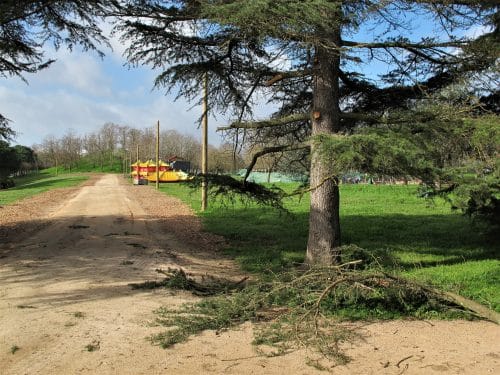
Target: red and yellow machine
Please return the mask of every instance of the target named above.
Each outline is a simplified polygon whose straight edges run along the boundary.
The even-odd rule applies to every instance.
[[[156,170],[157,169],[156,164],[151,160],[144,162],[138,161],[135,163],[131,164],[132,170],[131,174],[134,184],[141,185],[150,182],[156,182],[157,175]],[[186,181],[190,179],[189,175],[185,172],[180,170],[175,170],[171,165],[160,160],[158,171],[159,182],[177,182]]]

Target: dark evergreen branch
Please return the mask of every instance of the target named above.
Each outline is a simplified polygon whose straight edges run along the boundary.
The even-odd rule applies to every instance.
[[[344,47],[360,48],[377,49],[395,48],[412,49],[422,49],[439,48],[462,47],[468,44],[468,41],[460,41],[436,42],[427,42],[415,43],[399,41],[373,42],[358,42],[346,40],[342,40],[340,44]]]
[[[312,75],[312,71],[311,69],[307,69],[307,70],[296,71],[282,72],[276,72],[272,78],[267,81],[266,82],[266,86],[271,86],[276,83],[286,79],[293,78],[301,78],[306,77]]]
[[[454,63],[454,62],[447,60],[441,60],[434,57],[429,54],[424,53],[423,51],[413,47],[407,47],[406,50],[414,54],[415,55],[420,57],[430,62],[440,65],[450,65]]]
[[[16,132],[12,130],[9,126],[9,124],[10,120],[5,117],[1,114],[0,115],[0,142],[2,139],[8,141],[13,139],[16,136]]]
[[[359,122],[363,122],[371,124],[390,124],[407,123],[410,121],[416,120],[424,122],[435,119],[435,116],[429,113],[413,113],[409,116],[394,115],[390,116],[379,114],[371,114],[356,112],[346,112],[340,114],[341,120],[349,120]],[[311,120],[309,114],[300,113],[273,119],[251,122],[235,122],[226,127],[218,127],[216,131],[225,131],[233,129],[257,129],[270,128],[282,126],[295,122]]]
[[[311,115],[304,113],[300,113],[298,114],[294,114],[287,116],[279,118],[266,120],[262,121],[248,122],[234,122],[226,127],[218,127],[216,131],[224,131],[232,129],[257,129],[271,127],[281,126],[289,124],[295,122],[309,120]]]
[[[211,174],[199,175],[187,182],[190,187],[194,189],[199,189],[204,180],[208,182],[209,192],[214,201],[218,201],[222,204],[233,204],[238,200],[245,204],[252,202],[256,203],[262,206],[267,206],[272,207],[284,212],[289,212],[283,205],[282,199],[285,195],[284,191],[275,186],[270,187],[266,187],[260,184],[254,182],[237,179],[229,175]]]
[[[265,155],[272,153],[282,152],[289,151],[293,151],[308,148],[310,147],[310,145],[304,144],[298,144],[294,145],[285,145],[268,147],[256,153],[252,156],[252,160],[247,169],[243,181],[247,181],[248,178],[259,158]]]

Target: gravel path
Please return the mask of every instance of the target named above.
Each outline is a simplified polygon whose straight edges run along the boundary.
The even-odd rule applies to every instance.
[[[206,332],[168,350],[151,345],[147,337],[164,329],[154,324],[154,310],[161,306],[175,307],[182,303],[196,299],[188,293],[159,290],[131,290],[128,283],[159,279],[156,268],[181,267],[190,273],[199,275],[207,273],[238,279],[242,276],[231,260],[224,258],[219,250],[225,245],[220,237],[203,232],[199,219],[180,201],[157,192],[150,187],[128,185],[122,177],[115,175],[99,175],[91,178],[83,187],[51,191],[0,209],[0,374],[281,374],[306,374],[325,373],[306,365],[306,357],[315,355],[303,349],[284,356],[270,358],[257,356],[252,346],[253,326],[247,322],[239,330],[224,332]],[[354,359],[350,364],[329,369],[336,374],[494,374],[500,372],[500,331],[498,326],[487,322],[453,322],[394,321],[385,323],[365,323],[352,326],[364,339],[345,346],[346,353]]]

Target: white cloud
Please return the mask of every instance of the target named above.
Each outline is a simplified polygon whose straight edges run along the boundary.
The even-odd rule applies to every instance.
[[[68,50],[60,50],[53,55],[56,60],[49,68],[40,72],[35,76],[29,77],[29,81],[39,86],[56,85],[61,85],[69,89],[73,89],[84,94],[97,97],[111,95],[111,79],[103,73],[102,62],[97,58],[90,55],[79,52],[70,53]]]
[[[465,31],[464,36],[467,37],[474,39],[484,34],[488,33],[492,31],[492,26],[481,25],[479,26],[472,27]]]
[[[111,122],[138,128],[152,127],[159,119],[162,129],[174,129],[182,133],[191,134],[198,138],[200,133],[196,122],[201,113],[201,109],[187,110],[192,106],[184,101],[173,102],[171,97],[167,97],[156,91],[151,93],[147,90],[132,90],[127,94],[125,90],[121,95],[103,98],[97,98],[89,97],[63,87],[53,90],[42,91],[38,90],[34,91],[25,85],[4,85],[0,84],[0,112],[13,121],[12,127],[19,134],[15,142],[29,146],[42,141],[48,135],[62,136],[68,129],[73,129],[79,134],[85,134],[96,130],[106,122]],[[210,143],[215,144],[220,143],[220,135],[215,132],[216,123],[210,120]]]
[[[46,52],[46,57],[58,60],[47,69],[32,75],[26,75],[28,85],[18,78],[0,79],[0,113],[12,120],[12,128],[19,133],[16,143],[30,146],[40,142],[48,135],[62,136],[68,129],[73,129],[79,134],[85,134],[96,130],[107,122],[141,128],[153,126],[159,119],[162,129],[172,129],[199,137],[200,132],[197,122],[201,114],[201,108],[190,109],[193,105],[182,100],[175,102],[172,96],[165,96],[161,91],[151,90],[156,73],[149,68],[127,69],[124,65],[125,61],[122,55],[125,49],[116,36],[109,39],[114,51],[105,50],[106,55],[105,59],[100,59],[95,52],[84,53],[80,51],[70,52],[63,48],[57,51],[49,48]],[[209,118],[209,141],[213,144],[220,144],[221,135],[215,132],[215,127],[225,125],[228,121],[220,116],[217,120]],[[112,29],[107,25],[107,33]]]

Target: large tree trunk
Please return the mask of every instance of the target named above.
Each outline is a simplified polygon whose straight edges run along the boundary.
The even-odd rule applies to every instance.
[[[312,155],[310,174],[311,196],[309,226],[309,235],[307,247],[306,261],[310,264],[330,265],[338,262],[340,257],[339,249],[340,245],[339,196],[338,180],[331,169],[329,161],[320,155],[318,147],[314,141],[311,149]],[[313,90],[312,137],[322,134],[335,134],[340,130],[339,81],[340,57],[339,52],[318,45],[316,51],[315,64],[313,70],[314,85]],[[338,46],[340,42],[340,30],[330,37],[332,42]]]

